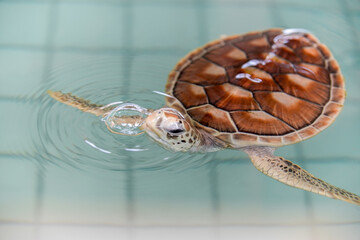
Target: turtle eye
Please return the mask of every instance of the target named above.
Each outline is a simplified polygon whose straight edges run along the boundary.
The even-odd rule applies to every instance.
[[[183,124],[175,123],[177,124],[172,124],[166,128],[165,129],[170,135],[174,136],[178,136],[185,132],[185,130],[183,126],[181,125]]]
[[[184,132],[186,130],[182,129],[178,128],[179,129],[174,129],[167,131],[170,133],[174,135],[178,135]]]

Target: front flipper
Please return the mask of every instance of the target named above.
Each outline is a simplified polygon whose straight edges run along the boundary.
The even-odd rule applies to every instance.
[[[93,114],[97,116],[103,116],[111,110],[114,108],[112,107],[105,107],[102,105],[94,104],[89,101],[75,96],[70,93],[63,93],[59,91],[55,91],[48,90],[47,92],[50,96],[56,100],[65,104],[76,108],[84,112],[87,112]]]
[[[332,198],[341,200],[355,204],[360,205],[360,196],[357,195],[332,185],[314,176],[297,165],[281,157],[275,156],[273,154],[274,149],[265,147],[255,147],[251,148],[242,149],[250,156],[252,162],[257,169],[263,173],[277,180],[290,186],[312,192]]]
[[[59,91],[55,91],[48,90],[47,92],[50,96],[56,100],[65,104],[76,108],[84,112],[90,113],[98,116],[102,116],[105,123],[108,129],[113,133],[124,135],[128,135],[133,136],[141,134],[145,131],[141,128],[144,121],[148,114],[152,111],[141,107],[135,104],[130,103],[119,105],[114,103],[106,105],[102,105],[94,104],[89,101],[79,97],[75,96],[70,93],[63,93]],[[129,114],[130,111],[133,114]]]

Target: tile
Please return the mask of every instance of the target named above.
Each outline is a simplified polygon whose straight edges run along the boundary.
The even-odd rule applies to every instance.
[[[110,5],[95,4],[91,3],[87,4],[86,3],[80,4],[61,3],[59,7],[59,13],[57,23],[57,28],[55,36],[55,45],[58,47],[70,47],[93,48],[115,48],[122,47],[124,35],[123,31],[124,21],[123,15],[124,11],[121,7]]]
[[[19,239],[24,240],[38,240],[37,227],[33,225],[29,224],[30,225],[14,223],[12,224],[7,223],[5,224],[0,224],[0,239],[9,240],[15,240]]]
[[[37,116],[32,113],[36,112],[36,107],[34,104],[17,102],[0,101],[0,107],[2,110],[2,114],[0,118],[0,132],[2,133],[0,139],[0,152],[8,154],[16,154],[20,155],[33,154],[35,150],[34,140],[37,135],[37,130],[36,126]]]
[[[193,7],[178,5],[161,5],[153,6],[149,4],[145,4],[141,5],[136,5],[133,9],[133,47],[138,48],[144,48],[163,49],[170,48],[191,49],[196,47],[198,32],[196,24],[196,11]]]
[[[360,150],[357,143],[360,142],[360,137],[358,133],[360,132],[360,127],[357,119],[360,119],[360,110],[357,102],[346,102],[342,111],[333,124],[322,132],[315,136],[301,143],[303,147],[304,154],[309,158],[318,159],[341,161],[341,159],[358,159],[360,154]]]
[[[0,89],[0,96],[21,96],[30,95],[34,94],[36,90],[40,88],[40,85],[43,80],[43,75],[45,63],[45,53],[38,51],[30,51],[11,49],[0,49],[0,63],[3,69],[0,73],[0,83],[2,87]]]
[[[164,226],[175,225],[197,225],[212,224],[214,220],[212,208],[208,171],[206,165],[197,168],[187,169],[180,172],[170,170],[165,168],[157,171],[138,171],[134,172],[134,176],[136,184],[134,187],[134,223],[137,225],[144,225],[153,226],[160,225]]]
[[[356,10],[350,13],[349,13],[348,17],[351,22],[351,23],[354,27],[351,37],[353,37],[355,42],[354,43],[354,48],[355,48],[359,51],[360,32],[360,15],[359,10],[356,11]],[[360,2],[358,8],[359,9],[360,9]],[[354,10],[353,6],[352,5],[352,10]]]
[[[289,187],[266,176],[254,168],[250,161],[242,162],[241,161],[230,163],[222,163],[217,166],[218,183],[220,204],[219,218],[221,224],[288,224],[297,224],[308,220],[305,202],[305,196],[303,191]]]
[[[206,26],[208,33],[208,41],[220,38],[221,35],[233,35],[246,33],[252,31],[267,29],[273,27],[270,11],[267,6],[261,5],[258,6],[254,5],[246,5],[244,6],[240,4],[228,5],[213,4],[209,6],[206,10]],[[256,16],[255,20],[251,20],[255,17]]]
[[[101,52],[65,51],[56,53],[53,61],[52,80],[51,84],[56,85],[64,90],[68,87],[68,91],[74,91],[75,89],[84,87],[89,84],[92,88],[92,90],[101,89],[101,86],[110,88],[116,85],[121,86],[123,79],[127,79],[126,72],[124,67],[128,61],[127,57],[117,53]]]
[[[323,43],[327,45],[334,55],[336,59],[352,49],[351,33],[353,30],[351,26],[343,15],[342,9],[329,10],[322,8],[311,8],[299,6],[298,7],[284,6],[279,5],[277,9],[279,19],[282,19],[282,23],[280,27],[289,28],[300,28],[309,30]],[[325,26],[332,26],[330,27],[323,27]]]
[[[360,89],[360,83],[357,79],[360,73],[360,69],[358,67],[360,63],[360,56],[359,58],[360,48],[359,50],[351,49],[353,50],[345,55],[343,55],[338,58],[338,62],[341,68],[342,73],[345,79],[345,85],[347,96],[346,94],[345,108],[346,110],[347,105],[352,104],[349,102],[355,101],[359,101],[360,99],[359,93]]]
[[[0,2],[0,44],[4,44],[11,45],[15,44],[32,45],[44,45],[46,41],[49,16],[49,4],[46,2],[39,3],[19,2]]]
[[[322,161],[313,162],[309,161],[307,164],[307,168],[311,173],[329,183],[357,194],[360,195],[360,189],[359,185],[360,179],[359,173],[360,169],[360,164],[358,161],[346,162],[342,162],[340,158],[337,162],[320,162]],[[358,211],[358,206],[343,201],[335,200],[311,193],[310,197],[313,217],[315,222],[331,224],[347,224],[356,222],[360,223],[360,215]]]
[[[355,12],[359,11],[360,7],[360,2],[356,0],[346,0],[343,2],[346,2],[346,10],[350,12]]]
[[[46,168],[43,203],[41,219],[42,223],[60,223],[83,224],[126,224],[128,220],[127,217],[127,209],[125,191],[125,180],[123,176],[109,172],[98,171],[94,170],[89,172],[85,170],[86,166],[81,169],[81,164],[78,169],[70,167],[60,168],[49,164]]]
[[[278,225],[254,225],[246,226],[239,225],[241,226],[233,226],[223,227],[219,228],[218,239],[230,240],[241,239],[255,240],[259,239],[276,240],[288,240],[290,235],[292,239],[297,240],[312,239],[311,231],[311,227],[307,226]],[[320,237],[319,240],[323,240]]]
[[[112,240],[125,239],[123,240],[131,239],[131,232],[128,228],[124,227],[111,226],[101,225],[85,225],[66,224],[62,225],[43,225],[39,227],[38,234],[36,240],[60,240],[64,239],[73,240],[99,240],[103,239]]]
[[[220,240],[220,239],[217,233],[217,229],[214,227],[188,227],[177,226],[173,227],[160,227],[142,228],[138,228],[134,229],[132,236],[134,240],[151,239],[155,239],[164,240],[168,239],[177,240],[187,239],[208,240]]]
[[[124,53],[105,53],[65,52],[55,54],[54,64],[54,70],[52,74],[51,88],[68,92],[72,92],[77,95],[89,99],[94,102],[104,104],[121,101],[126,102],[133,102],[142,106],[150,108],[162,107],[165,103],[164,96],[153,93],[153,91],[164,91],[167,75],[172,64],[177,61],[170,57],[164,56],[142,55],[136,55]]]
[[[174,54],[162,55],[154,53],[155,54],[140,54],[135,57],[132,62],[131,67],[131,77],[133,80],[131,84],[131,88],[135,90],[141,89],[145,89],[151,91],[155,91],[153,90],[164,92],[166,83],[168,75],[178,61],[182,58],[181,54]],[[188,52],[184,51],[184,55]]]
[[[35,218],[37,178],[37,172],[36,167],[31,159],[6,157],[0,157],[0,193],[1,191],[0,200],[0,227],[2,222],[11,221],[34,221]],[[2,233],[0,229],[0,237]]]
[[[341,1],[336,0],[322,1],[302,0],[304,1],[288,0],[277,0],[276,3],[277,6],[281,6],[283,5],[288,6],[292,6],[294,10],[295,9],[298,7],[305,7],[309,9],[318,9],[335,10],[340,8],[341,6]]]
[[[313,231],[312,235],[313,239],[318,239],[331,240],[344,239],[355,240],[359,238],[360,232],[360,224],[358,223],[351,223],[349,224],[325,226],[316,226],[313,230]]]

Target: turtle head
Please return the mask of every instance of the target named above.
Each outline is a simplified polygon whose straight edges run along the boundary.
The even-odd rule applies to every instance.
[[[176,110],[172,108],[162,108],[152,112],[146,119],[144,123],[141,128],[152,138],[158,143],[165,148],[169,149],[173,151],[195,151],[200,142],[200,137],[198,136],[198,132],[192,124],[186,120],[182,114]]]

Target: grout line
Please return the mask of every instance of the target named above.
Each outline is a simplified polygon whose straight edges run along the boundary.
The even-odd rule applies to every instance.
[[[306,215],[309,221],[313,221],[315,220],[314,215],[314,209],[313,202],[311,196],[312,193],[308,192],[309,191],[304,191],[304,201],[306,209]],[[303,145],[298,143],[298,144],[295,145],[296,160],[297,158],[299,165],[305,169],[307,169],[307,159],[304,153],[303,146]]]
[[[279,11],[280,8],[278,2],[277,4],[277,0],[271,0],[267,3],[267,7],[270,11],[269,13],[271,17],[273,26],[276,27],[280,27],[285,28],[287,27],[283,18],[281,14],[281,11]]]
[[[218,168],[218,162],[213,159],[212,159],[210,163],[209,179],[210,189],[211,205],[213,213],[214,223],[218,225],[221,221],[220,222],[221,202],[219,188],[219,180],[217,168]]]
[[[210,170],[208,175],[209,179],[210,191],[210,198],[213,216],[215,223],[219,223],[220,219],[220,210],[221,200],[219,190],[219,180],[217,168],[218,163],[213,160],[210,164]],[[195,8],[196,12],[196,16],[198,35],[199,46],[204,45],[209,39],[209,34],[207,22],[207,15],[206,0],[194,0]]]
[[[194,0],[195,5],[194,7],[196,11],[196,19],[198,26],[198,39],[199,41],[198,46],[202,46],[203,45],[207,42],[209,41],[209,33],[207,23],[207,7],[206,0]]]
[[[186,48],[167,48],[163,47],[159,48],[131,48],[131,49],[123,47],[92,47],[74,46],[68,45],[70,46],[53,46],[52,49],[55,52],[65,53],[70,52],[90,54],[111,54],[115,55],[122,54],[126,55],[137,54],[149,54],[170,55],[174,55],[183,54],[183,52],[189,50]],[[0,44],[0,50],[12,50],[35,51],[47,51],[46,46],[37,45],[19,44]]]
[[[54,44],[54,39],[57,25],[58,11],[58,0],[53,0],[50,4],[48,19],[47,33],[46,38],[46,43],[45,50],[46,48],[45,63],[42,78],[42,82],[43,84],[48,82],[51,74],[52,66],[53,68],[54,50],[53,48]],[[36,198],[35,203],[35,222],[41,222],[43,207],[45,187],[45,182],[46,174],[45,167],[47,163],[46,161],[42,161],[42,163],[37,166],[36,185],[35,194]]]
[[[347,22],[350,25],[351,29],[355,29],[355,31],[351,31],[351,35],[352,43],[354,49],[359,49],[360,38],[359,35],[359,31],[356,31],[356,26],[353,21],[351,13],[351,9],[347,2],[348,1],[338,0],[341,7],[341,9],[340,9],[344,17],[344,18]]]
[[[307,158],[307,161],[312,163],[313,164],[335,164],[339,163],[346,164],[360,164],[360,158],[350,157],[334,156],[332,157],[325,157],[311,158]],[[0,159],[2,158],[6,158],[19,159],[30,158],[35,159],[35,154],[33,154],[26,152],[20,152],[16,153],[12,152],[10,153],[4,152],[0,152]],[[236,159],[232,158],[222,158],[221,163],[221,165],[232,164],[230,165],[237,164],[241,165],[244,164],[248,164],[247,159],[248,158],[242,158]]]
[[[134,186],[135,182],[134,175],[134,158],[132,155],[128,155],[127,158],[125,177],[126,177],[126,186],[125,190],[126,198],[126,207],[127,221],[130,227],[131,227],[134,223],[135,215],[135,205]],[[127,0],[125,5],[123,7],[123,34],[123,40],[126,51],[133,53],[133,7],[132,0]],[[122,81],[122,85],[124,89],[122,89],[126,96],[129,92],[131,84],[131,71],[133,63],[133,54],[130,54],[126,58],[122,60],[122,69],[124,69],[124,77]],[[130,228],[128,233],[130,236],[132,235],[131,228]]]
[[[46,83],[49,79],[53,65],[54,55],[54,47],[55,35],[57,28],[57,24],[59,8],[58,0],[53,0],[50,5],[49,16],[47,30],[45,49],[46,53],[45,60],[45,64],[42,79],[43,83]]]

